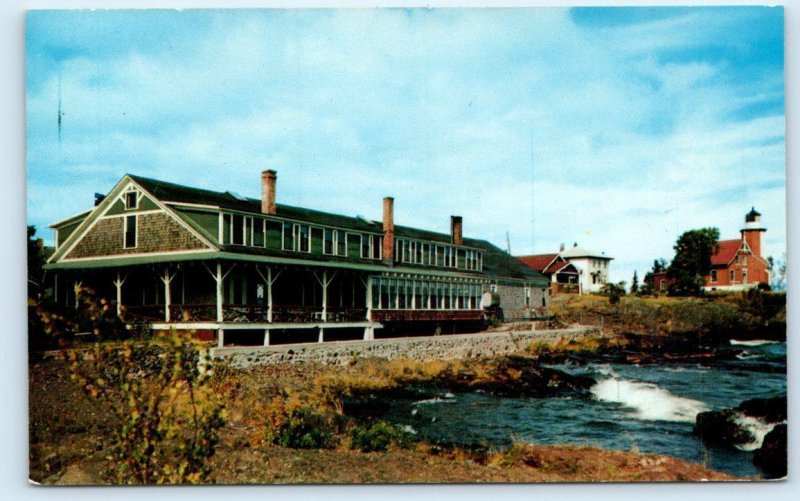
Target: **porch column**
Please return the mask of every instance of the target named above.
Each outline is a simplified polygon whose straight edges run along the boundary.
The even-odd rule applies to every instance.
[[[80,291],[82,287],[82,282],[80,281],[75,281],[74,284],[74,294],[75,292],[74,309],[78,310],[79,305],[79,299]]]
[[[170,285],[175,275],[174,274],[170,275],[168,268],[165,268],[164,273],[161,279],[164,284],[165,308],[165,322],[170,322],[170,315],[171,293],[171,289]]]
[[[269,346],[270,344],[270,331],[269,329],[265,329],[264,334],[264,346]]]
[[[127,278],[121,278],[120,274],[121,273],[117,272],[116,278],[113,282],[116,288],[116,313],[119,318],[121,316],[122,298],[122,286]]]
[[[273,283],[272,276],[272,267],[267,267],[267,300],[268,304],[267,319],[269,323],[273,323],[273,294],[272,287]],[[268,345],[269,335],[268,329],[265,334],[265,345]]]
[[[216,284],[216,312],[217,322],[222,323],[223,321],[223,285],[222,266],[219,261],[216,266],[216,274],[215,278]],[[222,331],[220,331],[220,339],[222,335]]]
[[[372,277],[368,276],[366,284],[366,292],[365,296],[366,298],[366,320],[371,321],[372,307],[373,302],[372,297]]]
[[[327,288],[332,282],[336,274],[335,271],[329,279],[328,276],[327,271],[323,271],[322,279],[320,279],[316,272],[313,272],[313,275],[321,286],[322,288],[322,312],[323,322],[327,320]]]
[[[319,328],[318,343],[323,343],[324,337],[324,328],[322,327]]]
[[[329,283],[327,279],[327,271],[323,271],[322,286],[322,317],[323,321],[327,321],[327,291]],[[320,343],[322,340],[322,329],[320,329]]]

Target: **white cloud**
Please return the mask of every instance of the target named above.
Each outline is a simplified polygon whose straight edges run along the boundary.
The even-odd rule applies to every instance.
[[[756,205],[769,225],[767,252],[779,255],[785,238],[783,114],[768,112],[736,118],[738,108],[782,100],[782,75],[766,71],[761,79],[737,81],[730,60],[710,57],[663,58],[661,51],[720,45],[741,22],[741,13],[694,11],[652,22],[604,29],[584,29],[573,24],[566,9],[461,11],[391,10],[262,12],[252,13],[209,12],[195,31],[187,21],[171,40],[168,28],[157,44],[120,35],[119,46],[101,47],[90,37],[77,37],[78,50],[55,66],[39,64],[48,54],[29,54],[32,75],[28,91],[29,219],[39,225],[86,208],[94,191],[108,190],[125,171],[176,182],[257,196],[260,170],[278,169],[280,202],[378,218],[382,196],[395,195],[398,223],[447,232],[451,213],[464,215],[466,234],[504,246],[508,230],[515,253],[547,252],[574,241],[616,257],[611,278],[629,280],[635,266],[642,275],[656,257],[669,257],[676,235],[695,226],[718,226],[730,237],[750,205]],[[59,73],[62,81],[63,130],[60,149],[56,127]],[[54,191],[65,194],[59,204],[46,202]],[[47,47],[58,46],[64,27],[58,38],[51,34]],[[125,31],[123,13],[112,27]],[[752,41],[736,40],[737,51]]]

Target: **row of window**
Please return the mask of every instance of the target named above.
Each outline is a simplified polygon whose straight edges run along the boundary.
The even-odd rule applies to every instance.
[[[712,269],[710,273],[710,282],[717,282],[717,269]],[[729,272],[729,280],[731,283],[736,281],[736,270],[732,269]],[[748,270],[744,269],[742,271],[742,283],[748,283]]]
[[[383,237],[378,235],[355,233],[337,229],[314,227],[307,224],[286,222],[280,223],[238,214],[224,214],[221,234],[223,243],[227,244],[257,247],[266,247],[267,224],[274,224],[281,233],[281,248],[288,251],[312,253],[312,244],[313,234],[322,236],[322,254],[334,256],[379,260],[383,258]],[[457,248],[453,246],[397,239],[395,249],[395,262],[464,269],[472,271],[483,271],[483,255],[480,251]]]
[[[379,278],[372,281],[372,309],[410,309],[435,310],[480,309],[480,300],[482,292],[482,284],[458,283],[440,281],[401,279]]]
[[[395,254],[394,258],[396,262],[453,268],[482,271],[483,267],[483,256],[481,252],[469,249],[463,249],[448,245],[435,244],[397,238],[395,246]]]

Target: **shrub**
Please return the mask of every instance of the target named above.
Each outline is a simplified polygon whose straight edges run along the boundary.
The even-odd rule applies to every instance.
[[[221,403],[209,387],[210,362],[206,359],[199,361],[197,346],[188,334],[178,334],[173,331],[145,341],[106,343],[106,335],[113,339],[119,334],[116,323],[108,318],[108,304],[81,293],[82,314],[75,320],[65,320],[62,316],[40,315],[45,331],[56,336],[76,331],[86,325],[99,341],[87,346],[62,352],[62,357],[69,363],[70,377],[79,384],[89,398],[103,402],[110,412],[108,418],[113,430],[111,449],[112,465],[108,473],[109,480],[116,483],[136,484],[169,483],[203,483],[211,480],[211,471],[207,461],[214,453],[218,438],[217,431],[224,424]]]
[[[383,421],[378,421],[366,427],[358,427],[353,429],[351,433],[351,448],[359,450],[363,452],[384,452],[393,447],[404,447],[408,445],[410,441],[410,435],[398,427]]]
[[[288,398],[275,397],[265,409],[265,424],[264,439],[268,444],[291,448],[314,449],[331,448],[335,446],[334,436],[336,429],[335,417],[319,411],[295,398]]]

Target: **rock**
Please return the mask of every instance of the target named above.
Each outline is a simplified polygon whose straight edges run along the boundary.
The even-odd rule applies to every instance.
[[[698,414],[696,418],[695,433],[704,441],[711,442],[743,450],[754,450],[761,447],[766,434],[777,424],[785,422],[787,413],[786,406],[786,396],[762,399],[752,399],[744,402],[735,408],[704,412]]]
[[[743,402],[737,409],[747,416],[759,418],[768,423],[778,423],[787,420],[787,399],[785,395],[781,397],[767,398],[761,398],[753,399]]]
[[[764,472],[766,478],[776,479],[787,476],[787,434],[788,428],[786,424],[779,424],[774,427],[772,431],[765,436],[762,446],[755,453],[753,459],[754,464]]]
[[[468,386],[469,390],[481,389],[497,395],[512,397],[532,397],[536,398],[562,395],[566,393],[570,393],[586,391],[596,383],[592,377],[574,376],[562,371],[540,366],[533,357],[509,356],[498,360],[497,364],[492,371],[493,380],[486,382],[472,382]]]
[[[742,415],[731,409],[725,409],[720,411],[711,411],[699,413],[696,418],[696,422],[694,430],[702,441],[715,443],[728,446],[744,446],[745,444],[752,443],[756,438],[750,431],[740,426],[736,420]]]

